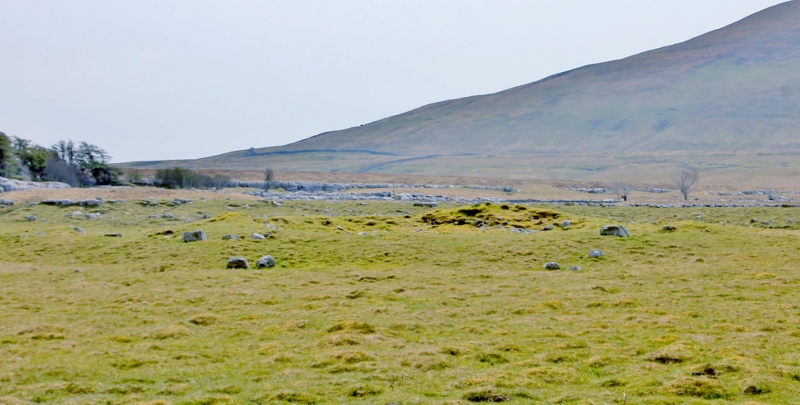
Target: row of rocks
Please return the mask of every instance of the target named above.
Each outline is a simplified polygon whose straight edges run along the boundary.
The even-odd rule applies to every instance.
[[[552,271],[561,269],[561,266],[556,262],[548,262],[543,265],[543,269]],[[603,251],[598,249],[594,249],[589,252],[588,257],[591,258],[600,258],[604,257]],[[582,269],[578,266],[573,266],[568,268],[568,270],[573,271],[579,271]]]
[[[306,192],[335,192],[358,189],[399,188],[453,189],[454,188],[462,188],[486,190],[498,190],[508,192],[512,192],[516,190],[512,187],[508,186],[493,186],[471,185],[467,186],[457,185],[415,184],[385,183],[333,183],[311,182],[277,181],[270,182],[270,188],[279,188],[291,192],[305,191]],[[232,180],[228,182],[228,187],[240,187],[264,189],[266,186],[266,182],[260,181],[242,181]]]
[[[565,189],[567,190],[574,191],[593,194],[603,194],[607,192],[607,188],[585,188],[583,187],[579,188],[575,188],[569,187]]]
[[[275,205],[280,205],[282,201],[400,201],[411,202],[418,206],[434,207],[442,203],[449,203],[467,205],[487,202],[496,203],[531,204],[566,204],[596,206],[613,206],[618,202],[613,199],[598,200],[550,199],[546,200],[536,199],[526,199],[476,198],[472,199],[439,195],[430,195],[418,193],[394,193],[390,191],[385,191],[370,193],[337,193],[317,192],[313,193],[305,192],[281,193],[256,190],[246,193],[265,198],[265,202],[269,202]]]
[[[96,207],[101,206],[103,202],[102,198],[93,199],[75,201],[68,199],[55,199],[41,200],[38,204],[64,207],[75,206],[92,207]]]
[[[182,238],[184,242],[207,241],[207,236],[203,230],[195,230],[184,232]],[[226,267],[230,269],[249,269],[250,267],[249,263],[245,257],[231,257],[228,261]],[[275,259],[269,255],[265,255],[256,261],[256,268],[270,268],[276,265]],[[266,239],[265,235],[255,233],[250,236],[255,239]],[[225,239],[239,239],[239,237],[234,235],[227,235],[222,238]]]
[[[288,192],[297,192],[302,191],[314,193],[319,192],[337,192],[358,189],[404,188],[446,189],[459,188],[463,188],[485,190],[496,190],[508,192],[518,191],[513,187],[509,186],[458,185],[420,184],[384,183],[336,183],[314,182],[280,181],[272,181],[270,184],[270,189],[282,189]],[[230,180],[225,185],[225,187],[234,188],[238,187],[245,188],[266,189],[267,183],[263,181],[252,181]],[[141,179],[135,184],[145,186],[152,186],[156,185],[153,179]]]
[[[43,189],[61,189],[72,188],[69,184],[57,182],[34,182],[17,180],[0,177],[0,193],[4,192],[21,191]]]
[[[634,207],[668,208],[750,208],[754,207],[763,208],[777,208],[798,207],[800,204],[794,203],[746,203],[748,204],[740,203],[702,203],[680,204],[666,204],[644,203],[627,204],[627,206]]]
[[[230,269],[249,269],[250,266],[246,258],[242,257],[231,257],[228,261],[226,267]],[[276,266],[276,262],[274,258],[269,255],[265,255],[256,261],[256,268],[271,268]]]
[[[577,188],[569,187],[565,190],[575,191],[593,194],[602,194],[607,193],[608,189],[600,187],[583,187]],[[634,188],[635,191],[651,193],[668,193],[673,191],[669,189],[655,188],[650,188],[640,187],[638,188]]]

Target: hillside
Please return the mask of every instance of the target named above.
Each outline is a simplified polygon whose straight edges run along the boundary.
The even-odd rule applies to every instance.
[[[257,168],[267,163],[283,170],[327,170],[393,172],[463,173],[466,166],[485,172],[502,171],[504,166],[529,166],[532,157],[556,156],[560,165],[577,166],[611,155],[628,156],[641,163],[670,162],[695,156],[734,152],[740,153],[800,150],[800,140],[796,136],[800,119],[800,2],[792,1],[772,7],[733,24],[688,41],[615,61],[587,66],[493,94],[443,101],[358,127],[325,133],[285,146],[233,152],[214,157],[184,162],[192,167]],[[176,162],[143,162],[126,166],[152,167]],[[588,164],[602,168],[613,166],[613,162]],[[491,156],[507,156],[495,162]]]

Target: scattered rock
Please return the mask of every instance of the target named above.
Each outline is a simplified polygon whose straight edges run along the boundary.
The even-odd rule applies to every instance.
[[[26,220],[32,222],[32,221],[36,221],[37,217],[36,215],[31,215],[27,217],[26,216]]]
[[[211,218],[211,215],[207,213],[203,213],[201,216],[201,219],[207,219]]]
[[[581,269],[581,267],[577,266],[571,266],[573,267],[569,267],[568,270],[573,271],[580,271]]]
[[[257,268],[269,268],[273,267],[277,264],[276,263],[275,259],[271,256],[270,255],[266,255],[262,257],[257,261]]]
[[[72,230],[83,235],[87,234],[86,233],[82,228],[78,227],[71,227]]]
[[[414,206],[421,207],[434,208],[438,206],[438,203],[432,202],[417,202],[413,204]]]
[[[604,252],[601,250],[597,249],[594,249],[589,252],[589,258],[597,258],[604,257]]]
[[[566,220],[561,223],[562,230],[563,229],[565,229],[571,226],[571,221],[567,220]]]
[[[81,206],[90,207],[97,207],[102,205],[104,201],[96,199],[91,199],[89,200],[82,200],[77,202],[76,204]]]
[[[14,202],[12,200],[4,199],[0,199],[0,206],[9,206],[14,205]]]
[[[39,202],[41,203],[39,204],[56,206],[65,207],[71,206],[75,204],[74,201],[68,199],[58,200],[50,199],[52,200],[43,200]]]
[[[87,219],[96,219],[100,218],[101,215],[97,213],[89,213],[91,214],[86,214],[85,217]]]
[[[555,262],[548,262],[542,267],[546,270],[560,270],[560,266]]]
[[[206,241],[207,239],[205,232],[201,230],[190,231],[184,232],[182,237],[184,242]]]
[[[776,192],[772,191],[770,191],[768,195],[768,199],[771,201],[773,201],[778,200],[778,196]]]
[[[667,225],[662,228],[663,231],[667,232],[671,232],[676,230],[677,229],[676,227]]]
[[[600,231],[600,235],[605,236],[609,236],[628,237],[629,235],[628,230],[624,226],[618,225],[609,225],[607,226],[603,226]]]
[[[173,205],[189,204],[193,201],[188,199],[174,198],[172,202]]]
[[[344,229],[342,226],[337,226],[337,228],[340,232],[341,231]]]
[[[756,223],[760,222],[759,218],[751,218],[750,223]]]
[[[367,232],[360,232],[356,235],[361,236],[366,236],[367,234]]]
[[[239,257],[232,257],[228,260],[227,264],[227,268],[230,269],[248,269],[250,268],[249,264],[246,259],[247,258]]]
[[[256,233],[253,233],[251,236],[252,239],[261,240],[265,240],[266,238],[264,235]]]
[[[120,237],[124,236],[120,233],[114,233],[112,234],[106,234],[103,236],[108,237]]]
[[[548,224],[544,226],[543,230],[545,231],[549,231],[555,228],[553,226],[552,224]]]
[[[239,239],[239,236],[230,234],[222,237],[223,240],[234,240]]]

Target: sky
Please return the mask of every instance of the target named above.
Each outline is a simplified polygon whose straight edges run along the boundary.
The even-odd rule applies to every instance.
[[[325,0],[0,0],[0,131],[47,146],[63,139],[86,141],[106,149],[114,162],[198,158],[242,149],[284,145],[324,132],[368,123],[438,101],[501,91],[584,65],[613,60],[683,41],[732,23],[784,0]]]

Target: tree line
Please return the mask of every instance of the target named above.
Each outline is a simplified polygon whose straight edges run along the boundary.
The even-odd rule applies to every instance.
[[[29,140],[7,135],[0,131],[0,177],[37,181],[56,181],[66,183],[74,187],[79,186],[110,185],[119,184],[120,170],[109,164],[111,157],[105,150],[97,146],[86,142],[60,141],[48,148],[35,144]]]

